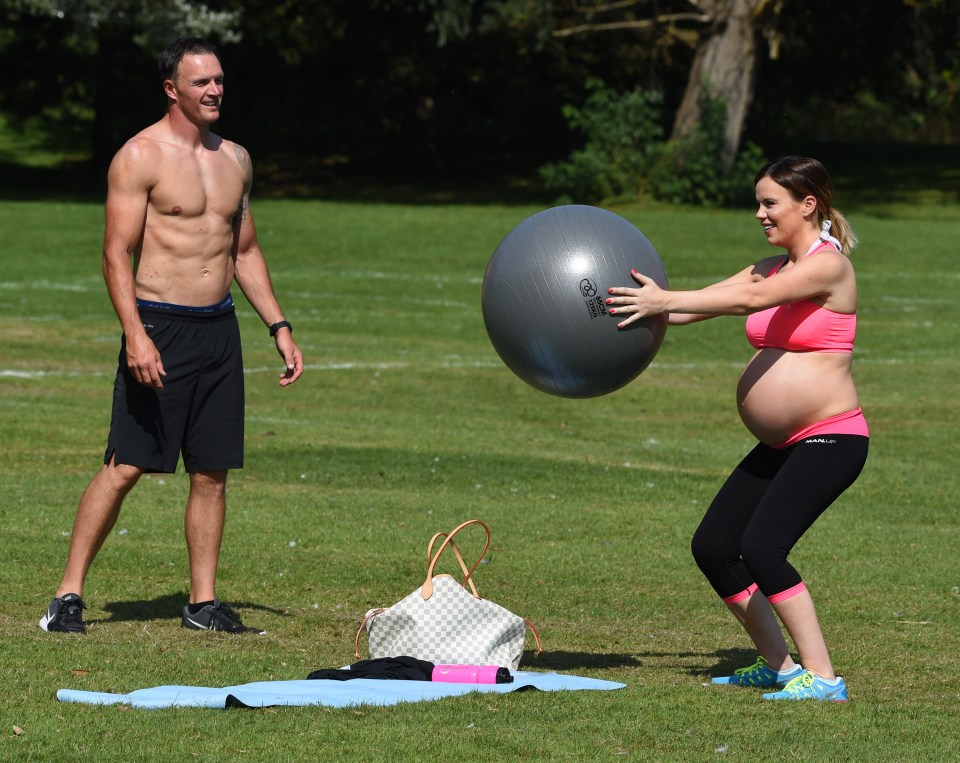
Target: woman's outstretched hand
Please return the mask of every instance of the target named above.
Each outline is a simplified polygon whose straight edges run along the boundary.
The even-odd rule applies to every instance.
[[[631,270],[631,276],[639,284],[639,288],[613,287],[608,290],[609,297],[605,301],[609,308],[609,313],[619,318],[625,316],[618,324],[618,328],[623,328],[645,317],[665,312],[667,292],[659,287],[655,281],[635,270]]]

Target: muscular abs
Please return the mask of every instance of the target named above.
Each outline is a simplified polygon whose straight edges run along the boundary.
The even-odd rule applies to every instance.
[[[234,259],[236,235],[245,207],[245,170],[238,159],[244,152],[235,150],[232,143],[218,140],[216,149],[206,149],[199,153],[179,146],[160,143],[162,160],[157,167],[156,181],[149,191],[141,242],[133,257],[137,297],[146,300],[188,305],[209,305],[219,302],[227,293],[234,276]]]

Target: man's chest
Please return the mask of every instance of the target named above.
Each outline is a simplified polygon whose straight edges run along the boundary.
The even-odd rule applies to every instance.
[[[229,221],[233,219],[241,205],[244,185],[243,172],[235,160],[221,152],[210,152],[211,154],[200,159],[189,153],[177,154],[167,158],[159,169],[157,181],[149,194],[152,208],[161,214],[187,219],[209,216]]]

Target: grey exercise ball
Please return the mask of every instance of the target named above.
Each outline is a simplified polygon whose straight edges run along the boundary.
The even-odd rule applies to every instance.
[[[641,231],[617,214],[593,206],[569,205],[538,212],[515,227],[496,248],[487,266],[482,285],[482,311],[489,338],[504,363],[525,382],[546,393],[569,398],[596,397],[617,390],[637,377],[652,361],[663,340],[667,323],[666,315],[650,316],[618,330],[618,317],[609,315],[605,300],[610,286],[637,286],[630,274],[632,267],[668,289],[667,275],[657,252]]]

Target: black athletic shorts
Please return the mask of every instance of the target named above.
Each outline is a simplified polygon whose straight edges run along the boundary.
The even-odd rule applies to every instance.
[[[137,301],[141,320],[160,355],[166,375],[161,378],[163,389],[159,390],[140,385],[127,367],[125,352],[126,338],[122,338],[114,390],[111,425],[104,461],[137,466],[148,472],[175,473],[181,451],[185,470],[189,473],[241,468],[243,464],[244,417],[244,381],[239,329],[230,295],[221,304],[201,308]]]

